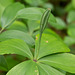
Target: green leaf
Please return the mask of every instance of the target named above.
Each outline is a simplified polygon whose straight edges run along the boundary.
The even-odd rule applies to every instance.
[[[26,25],[26,24],[23,23],[19,21],[15,21],[12,25],[6,28],[6,29],[11,30],[19,30],[24,32],[28,32]]]
[[[75,38],[69,37],[71,36],[67,36],[64,38],[64,42],[69,46],[70,46],[74,44],[75,44]]]
[[[0,55],[0,70],[8,71],[6,70],[8,70],[8,66],[6,61],[4,57],[5,56]]]
[[[58,70],[48,65],[39,63],[38,62],[39,70],[40,75],[66,75],[64,74]]]
[[[33,33],[34,31],[39,29],[40,27],[40,21],[38,20],[29,20],[27,21],[29,32],[29,33]]]
[[[67,18],[67,22],[70,23],[75,21],[75,11],[73,10],[69,12]]]
[[[10,70],[6,75],[39,75],[38,70],[36,63],[30,60],[29,61],[25,61],[19,64]]]
[[[12,4],[6,7],[4,11],[2,16],[1,21],[2,25],[1,23],[3,29],[9,25],[16,19],[16,15],[18,11],[24,8],[25,7],[21,4],[19,3],[15,3],[13,4]],[[14,13],[13,11],[14,9]]]
[[[59,41],[60,39],[62,41],[61,37],[54,32],[53,30],[46,28],[44,31],[45,34],[53,35],[54,36],[58,39],[59,37]]]
[[[45,8],[50,8],[52,11],[54,8],[53,4],[49,3],[45,3],[41,6]]]
[[[38,6],[44,3],[44,0],[24,0],[25,2],[32,6]]]
[[[27,44],[32,45],[34,45],[35,42],[33,38],[28,34],[24,32],[17,30],[9,30],[7,31],[6,31],[0,34],[0,41],[3,41],[9,39],[16,39],[14,38],[19,39],[20,39],[24,40]]]
[[[13,1],[15,0],[0,0],[0,4],[4,7],[5,7],[15,2]]]
[[[60,53],[62,54],[57,54],[48,56],[41,59],[38,61],[40,62],[51,66],[62,69],[63,70],[68,72],[75,73],[75,55],[68,53]]]
[[[68,47],[61,41],[59,40],[60,39],[51,34],[50,35],[48,34],[43,34],[41,40],[40,48],[38,52],[39,52],[38,55],[38,59],[44,56],[56,53],[63,52],[69,52],[70,51]],[[38,46],[39,36],[35,36],[37,37],[36,41],[35,50],[35,55],[37,51],[38,49],[39,44]]]
[[[14,55],[6,55],[5,59],[6,59],[8,66],[8,70],[9,70],[16,65],[20,63],[20,61],[19,61],[12,56]]]
[[[67,30],[68,35],[74,38],[75,38],[75,23],[72,24],[68,26],[68,32]]]
[[[44,11],[46,11],[42,8],[32,7],[28,8],[25,8],[21,10],[17,13],[17,18],[22,18],[32,20],[40,20]]]
[[[49,22],[50,23],[54,22],[55,24],[57,22],[56,19],[53,14],[50,13]]]
[[[4,8],[0,3],[0,28],[1,26],[1,18]]]
[[[56,20],[56,22],[50,22],[51,26],[55,28],[60,30],[66,28],[66,26],[65,22],[61,19],[57,17]]]
[[[75,0],[72,0],[72,5],[74,9],[75,7]]]
[[[68,12],[72,11],[70,10],[74,10],[74,9],[72,5],[72,3],[68,3],[66,7],[65,6],[65,11]]]
[[[18,39],[12,39],[8,40],[5,41],[1,42],[0,43],[0,53],[1,55],[6,54],[17,54],[27,57],[31,59],[33,58],[33,56],[29,48],[26,43],[22,40]]]

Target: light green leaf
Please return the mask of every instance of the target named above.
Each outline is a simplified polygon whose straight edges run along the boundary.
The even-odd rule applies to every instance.
[[[74,44],[75,44],[75,38],[69,37],[71,36],[67,36],[64,38],[64,42],[69,46],[70,46]]]
[[[39,75],[38,70],[36,63],[30,60],[29,61],[25,61],[19,64],[10,70],[6,75]]]
[[[67,30],[68,35],[74,38],[75,38],[75,23],[72,24],[68,26],[68,32]]]
[[[1,21],[2,25],[1,23],[3,29],[9,25],[16,19],[16,15],[18,11],[24,8],[25,7],[21,4],[19,3],[15,3],[13,4],[12,4],[6,7],[4,11],[2,16]],[[13,13],[13,11],[14,11],[14,12]]]
[[[70,51],[68,47],[61,41],[59,40],[60,39],[51,34],[50,35],[48,34],[43,34],[41,39],[40,48],[38,52],[38,58],[36,59],[38,59],[44,56],[56,53],[65,52],[69,52]],[[39,36],[35,36],[37,37],[36,41],[35,50],[35,56],[38,49],[38,46]]]
[[[41,59],[38,61],[40,62],[51,66],[62,69],[63,70],[68,72],[75,73],[75,55],[68,53],[63,53],[61,54],[57,54],[48,56]]]
[[[1,26],[1,18],[4,8],[0,3],[0,28]]]
[[[24,0],[25,2],[32,6],[38,6],[44,3],[44,0]]]
[[[8,69],[7,63],[4,57],[5,56],[0,55],[0,70],[2,70],[7,71]]]
[[[56,19],[53,14],[50,13],[49,23],[53,23],[52,22],[56,23],[57,22]]]
[[[26,24],[23,23],[19,21],[15,21],[12,25],[6,28],[6,29],[11,30],[18,30],[26,32],[28,32],[26,25]]]
[[[66,75],[64,74],[58,70],[48,65],[44,64],[38,63],[39,71],[40,75]]]
[[[22,40],[18,39],[12,39],[8,40],[5,41],[1,42],[0,43],[0,53],[1,55],[6,54],[17,54],[27,57],[31,59],[33,58],[33,56],[29,48],[26,43]]]
[[[61,19],[57,17],[56,20],[56,22],[50,22],[50,25],[55,28],[60,30],[65,28],[66,26],[65,22]]]
[[[71,0],[72,1],[72,5],[74,9],[75,7],[75,0]]]
[[[14,38],[19,39],[20,39],[24,40],[27,44],[32,45],[34,45],[35,42],[33,38],[28,34],[24,32],[17,30],[9,30],[7,31],[6,31],[0,34],[0,41],[3,41],[9,39],[16,39]]]
[[[53,4],[49,3],[44,3],[42,6],[45,8],[50,8],[52,11],[54,8]]]
[[[17,18],[22,18],[32,20],[40,20],[42,16],[42,14],[43,14],[45,10],[43,8],[31,7],[29,8],[25,8],[21,10],[17,13]]]
[[[38,20],[28,20],[27,24],[28,24],[29,33],[33,33],[34,31],[39,29],[40,27],[40,21]]]
[[[59,41],[60,39],[62,41],[61,37],[54,32],[53,30],[46,28],[44,31],[45,34],[53,35],[54,36],[58,39],[59,37]]]
[[[13,1],[15,0],[0,0],[0,4],[4,7],[5,7],[15,2]]]
[[[69,12],[67,18],[67,22],[70,23],[75,21],[75,11],[73,10]]]

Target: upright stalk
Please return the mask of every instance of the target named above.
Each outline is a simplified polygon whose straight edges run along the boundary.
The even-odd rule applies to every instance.
[[[38,48],[36,52],[35,59],[37,60],[38,55],[39,53],[41,41],[42,34],[44,30],[45,29],[48,22],[48,21],[50,14],[51,10],[49,9],[47,9],[44,13],[41,19],[40,28],[40,32],[38,44]]]

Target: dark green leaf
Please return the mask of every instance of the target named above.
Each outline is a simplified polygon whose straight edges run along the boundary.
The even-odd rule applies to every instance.
[[[7,71],[8,69],[7,63],[4,57],[5,56],[0,55],[0,70],[2,70]]]

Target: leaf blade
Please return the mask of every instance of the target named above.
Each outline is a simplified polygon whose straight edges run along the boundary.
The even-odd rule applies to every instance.
[[[22,40],[18,39],[12,39],[8,40],[5,41],[1,42],[0,43],[0,53],[1,55],[6,54],[17,54],[27,57],[31,59],[33,58],[33,56],[29,48],[26,43]]]
[[[34,45],[35,42],[33,38],[28,34],[18,30],[9,30],[7,31],[6,31],[0,34],[0,41],[3,41],[9,39],[20,39],[24,40],[27,44],[32,45]]]
[[[49,65],[54,67],[59,68],[68,72],[75,73],[75,55],[68,53],[61,53],[63,54],[58,54],[46,57],[39,60],[39,62],[41,62]]]

